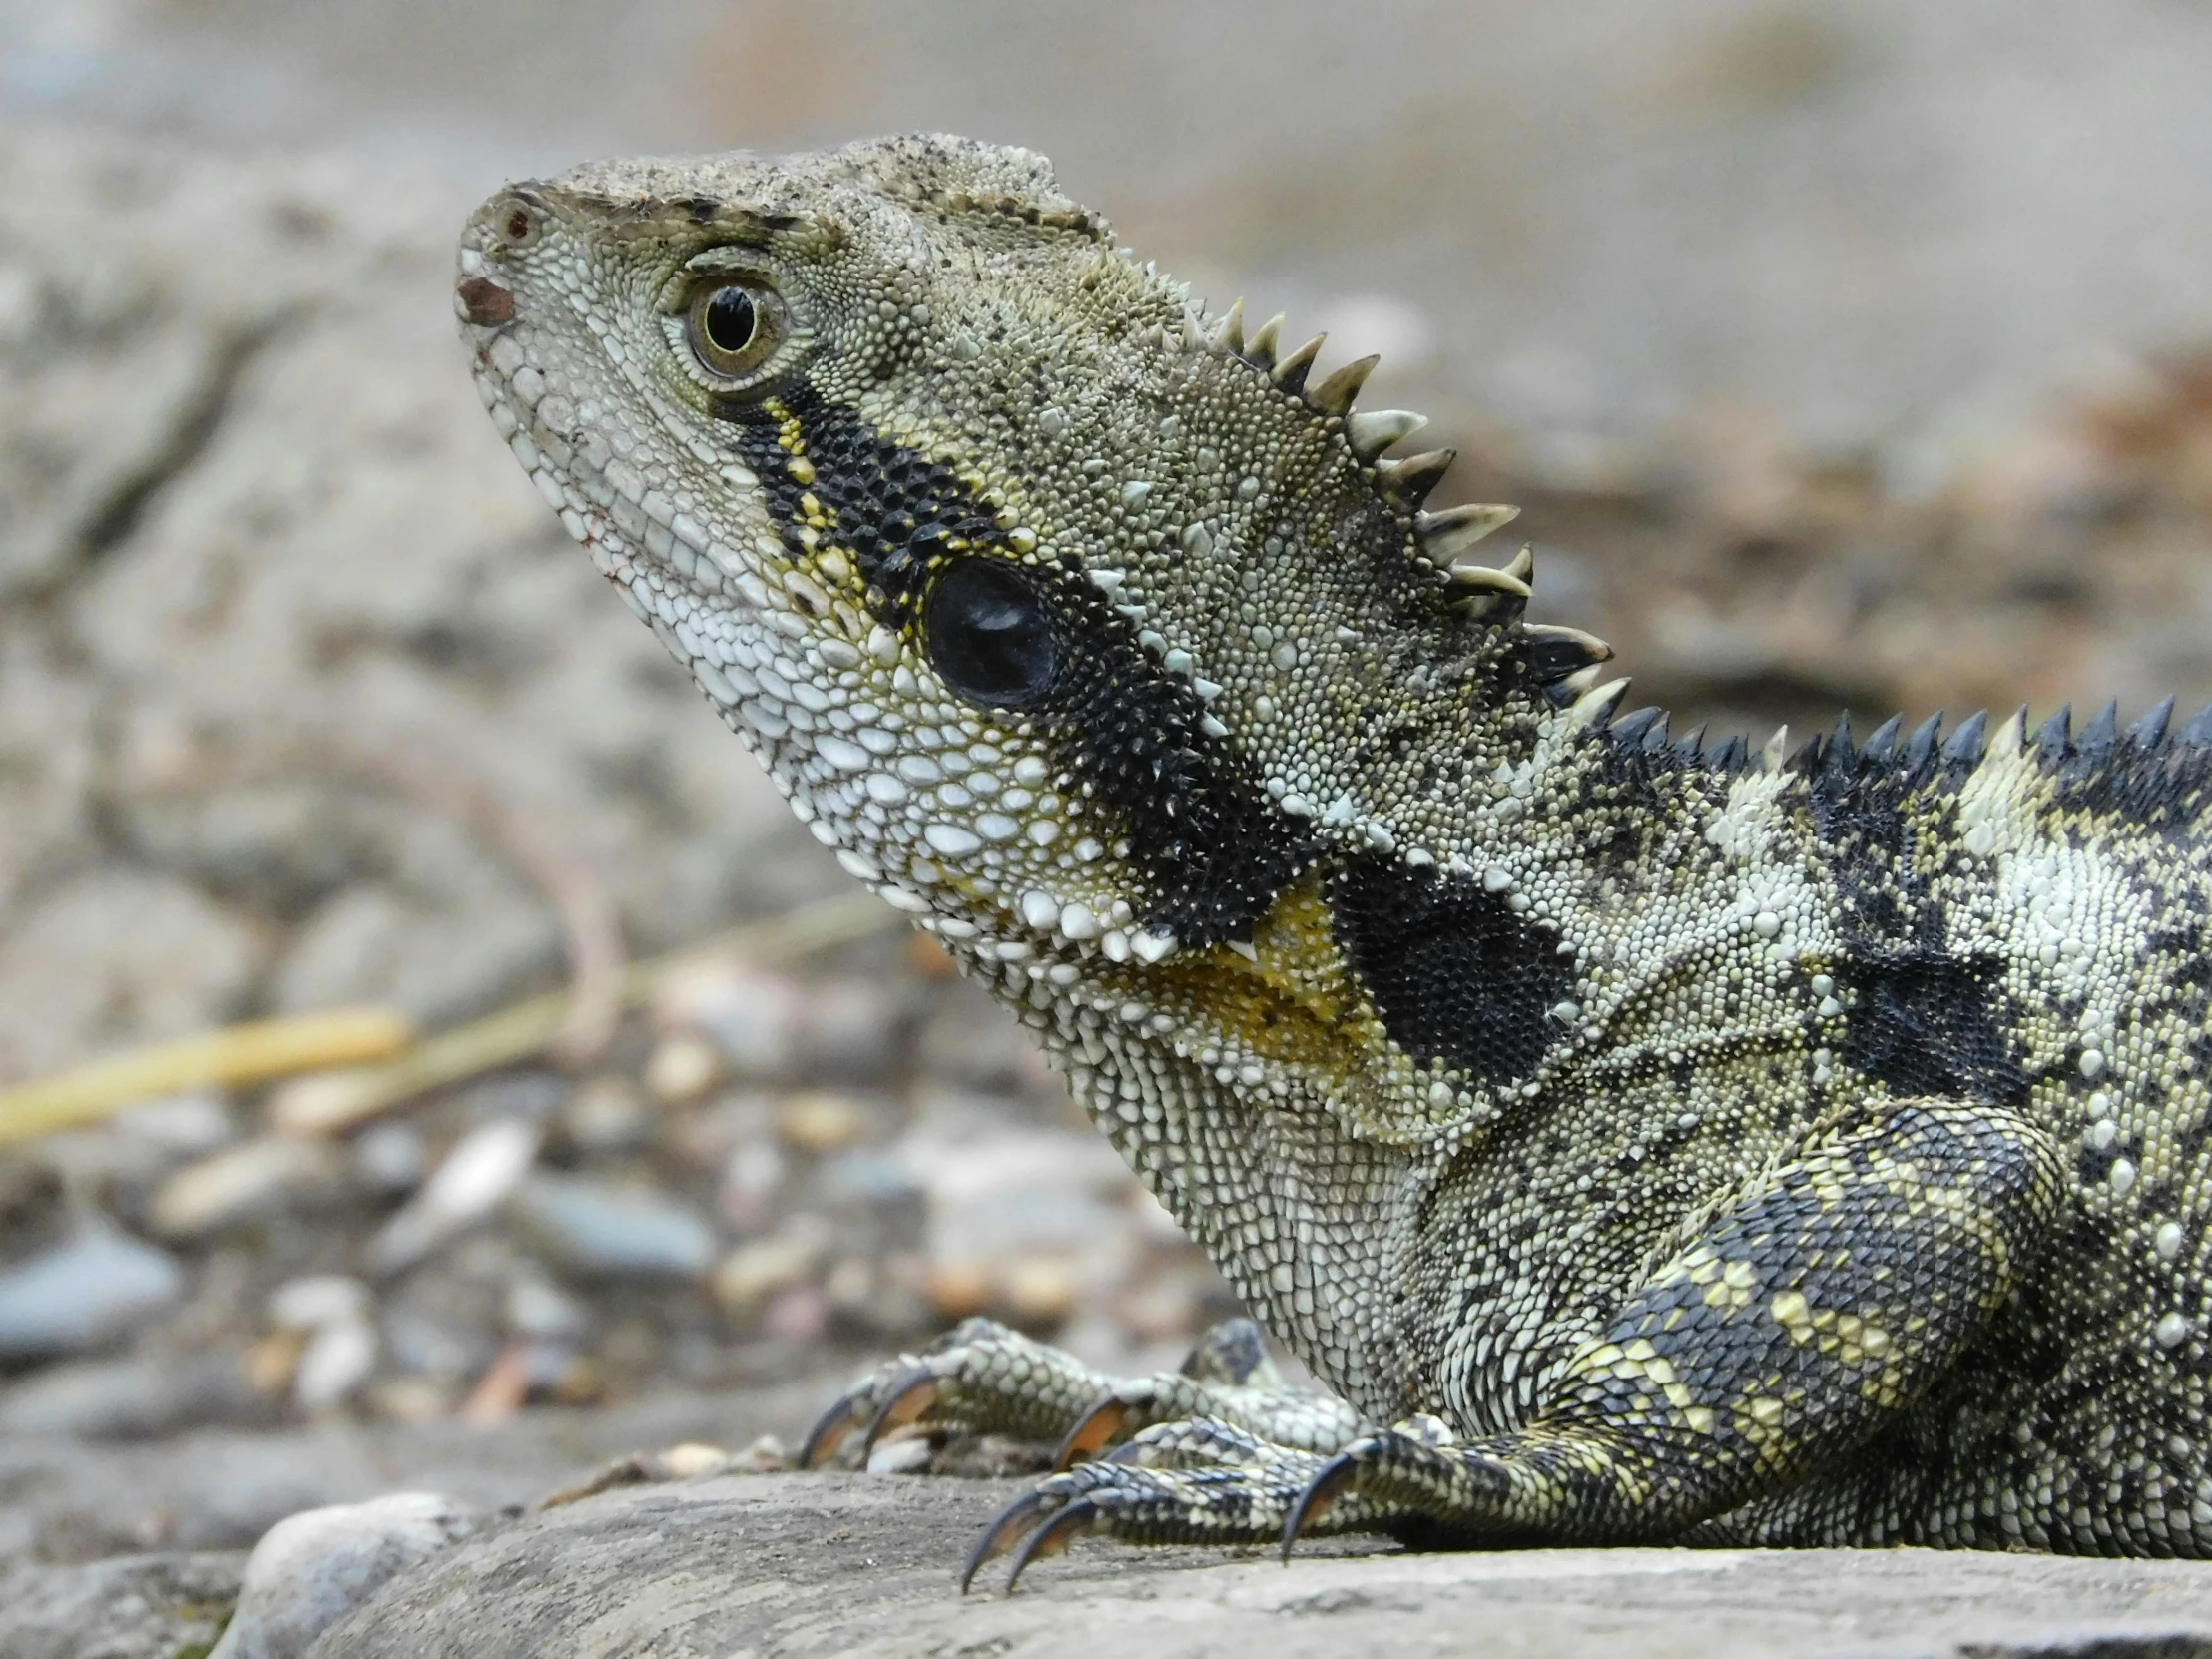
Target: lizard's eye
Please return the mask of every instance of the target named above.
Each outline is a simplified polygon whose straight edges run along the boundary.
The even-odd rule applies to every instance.
[[[687,333],[691,349],[703,368],[716,377],[727,380],[744,380],[773,356],[788,334],[787,314],[779,297],[771,289],[756,284],[727,281],[702,285],[692,297],[687,314]]]
[[[999,560],[978,557],[960,560],[938,576],[929,592],[924,620],[927,651],[933,667],[954,692],[975,704],[1025,709],[1042,699],[1053,683],[1060,656],[1046,608],[1028,582]]]

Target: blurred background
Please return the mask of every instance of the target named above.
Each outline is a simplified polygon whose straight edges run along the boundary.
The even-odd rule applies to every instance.
[[[1202,292],[1332,334],[1324,364],[1382,350],[1372,402],[1423,408],[1464,455],[1438,499],[1518,501],[1537,552],[1537,614],[1606,635],[1647,700],[1726,733],[2017,704],[2212,698],[2212,9],[2200,0],[1624,0],[1259,5],[647,0],[0,0],[0,1087],[247,1020],[380,1009],[209,1079],[171,1056],[57,1133],[22,1134],[24,1094],[0,1108],[0,1563],[244,1543],[291,1509],[413,1483],[489,1504],[532,1499],[608,1455],[692,1440],[768,1463],[854,1368],[984,1311],[1120,1369],[1170,1366],[1232,1303],[998,1014],[880,911],[835,902],[850,885],[562,534],[477,409],[450,317],[450,242],[465,212],[501,182],[610,152],[796,147],[897,129],[941,128],[1045,151],[1069,191]]]

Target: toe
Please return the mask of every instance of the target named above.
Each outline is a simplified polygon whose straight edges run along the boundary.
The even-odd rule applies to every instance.
[[[920,1367],[906,1373],[894,1382],[868,1424],[862,1439],[861,1453],[864,1457],[884,1432],[915,1422],[940,1401],[944,1392],[943,1380],[929,1367]]]
[[[1078,1498],[1055,1511],[1027,1536],[1016,1555],[1005,1587],[1009,1594],[1031,1561],[1062,1553],[1075,1538],[1092,1530],[1099,1520],[1098,1506],[1088,1498]]]
[[[1349,1450],[1330,1459],[1308,1483],[1291,1508],[1283,1527],[1281,1557],[1287,1565],[1294,1545],[1301,1532],[1327,1515],[1358,1475],[1360,1463],[1353,1451]]]
[[[999,1512],[972,1548],[958,1580],[961,1594],[967,1593],[973,1578],[981,1567],[1021,1544],[1045,1519],[1062,1500],[1056,1495],[1040,1490],[1033,1490],[1021,1495]]]
[[[1064,1471],[1077,1463],[1093,1457],[1118,1437],[1131,1414],[1131,1407],[1122,1399],[1109,1395],[1097,1402],[1079,1419],[1060,1444],[1052,1465],[1055,1471]]]
[[[797,1466],[803,1470],[821,1467],[832,1458],[858,1420],[859,1395],[848,1393],[835,1399],[810,1429],[798,1453]]]

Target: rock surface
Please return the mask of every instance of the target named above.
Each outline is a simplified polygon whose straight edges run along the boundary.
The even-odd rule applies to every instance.
[[[1800,1659],[2062,1655],[2162,1659],[2212,1652],[2212,1565],[1898,1551],[1567,1550],[1419,1556],[1356,1542],[1311,1548],[1285,1569],[1266,1554],[1204,1550],[1149,1552],[1091,1540],[1032,1568],[1015,1596],[984,1588],[962,1599],[951,1582],[960,1557],[1017,1484],[838,1475],[737,1476],[603,1494],[463,1545],[388,1587],[310,1648],[313,1659],[496,1659],[542,1653],[632,1655],[849,1655],[877,1659],[1113,1653],[1164,1659],[1265,1651],[1275,1659],[1457,1653],[1715,1659],[1788,1653]]]
[[[238,1593],[244,1556],[234,1552],[170,1552],[120,1556],[79,1566],[17,1564],[0,1570],[0,1651],[10,1659],[197,1659],[216,1639]]]

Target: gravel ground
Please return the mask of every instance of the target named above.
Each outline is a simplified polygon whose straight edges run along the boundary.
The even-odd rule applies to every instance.
[[[692,691],[572,551],[476,410],[448,322],[448,243],[461,204],[443,176],[337,155],[147,146],[130,133],[17,121],[0,133],[0,1083],[235,1019],[368,1003],[440,1031],[551,988],[612,936],[640,957],[843,890],[841,877]],[[186,1094],[0,1153],[0,1607],[63,1592],[38,1575],[85,1563],[150,1575],[147,1606],[198,1606],[235,1556],[126,1553],[237,1551],[291,1509],[429,1483],[487,1511],[532,1500],[616,1453],[700,1441],[733,1453],[797,1431],[845,1371],[983,1311],[1124,1370],[1173,1365],[1206,1323],[1235,1311],[1218,1280],[1083,1124],[1008,1022],[915,941],[886,930],[773,967],[723,952],[666,977],[590,1056],[503,1067],[329,1135],[286,1133],[285,1090]],[[1901,493],[1876,459],[1794,446],[1768,425],[1712,410],[1586,466],[1519,439],[1439,378],[1430,401],[1469,449],[1456,491],[1526,505],[1544,614],[1612,637],[1646,694],[1720,730],[2035,699],[2212,697],[2212,357],[2136,359],[1933,485]],[[979,1488],[880,1511],[930,1540],[996,1501]]]

